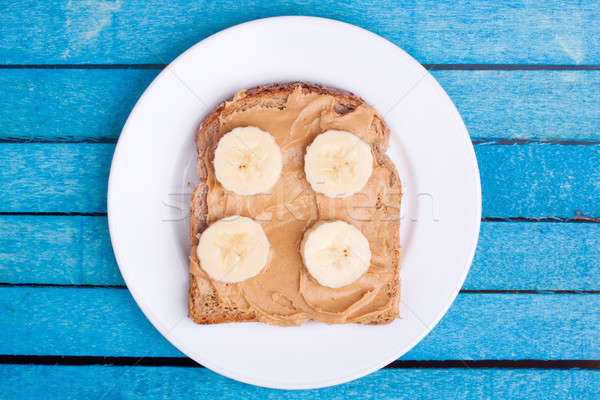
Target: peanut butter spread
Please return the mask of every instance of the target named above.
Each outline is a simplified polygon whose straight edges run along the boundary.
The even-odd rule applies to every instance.
[[[280,104],[249,103],[246,107],[233,107],[234,103],[246,96],[246,91],[238,92],[232,101],[226,102],[218,118],[218,129],[206,130],[199,162],[205,174],[207,215],[208,225],[224,217],[236,214],[252,218],[261,224],[271,245],[270,257],[266,267],[256,276],[240,283],[222,283],[210,279],[194,256],[196,239],[192,241],[191,277],[213,287],[220,306],[254,314],[256,320],[275,325],[299,325],[310,320],[332,323],[377,323],[390,321],[398,316],[399,285],[398,274],[400,253],[399,232],[401,187],[395,167],[384,153],[387,146],[388,130],[375,110],[362,102],[352,107],[342,104],[336,96],[297,86]],[[282,151],[283,168],[280,178],[269,194],[245,196],[225,191],[215,177],[212,160],[219,138],[232,129],[240,126],[255,126],[272,134]],[[303,166],[305,150],[315,136],[329,129],[343,130],[353,133],[371,146],[374,160],[373,173],[362,191],[350,197],[334,199],[314,192],[305,177]],[[316,222],[335,219],[343,220],[358,227],[368,240],[372,255],[369,270],[353,283],[337,289],[322,286],[313,279],[304,266],[299,249],[304,232]]]

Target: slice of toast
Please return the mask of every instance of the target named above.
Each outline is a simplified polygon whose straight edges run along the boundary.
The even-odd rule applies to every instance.
[[[373,109],[373,117],[364,138],[371,144],[376,164],[381,167],[379,186],[367,185],[367,189],[372,188],[372,221],[354,222],[370,240],[373,256],[370,270],[371,278],[381,277],[378,293],[386,303],[370,312],[355,316],[350,319],[328,318],[326,313],[308,314],[303,310],[298,310],[298,319],[291,320],[266,317],[259,307],[249,307],[243,296],[238,296],[242,289],[236,284],[225,284],[212,281],[202,269],[196,254],[199,235],[207,228],[213,214],[228,215],[223,209],[213,212],[209,207],[209,188],[217,185],[212,168],[214,150],[220,137],[227,132],[223,127],[223,120],[235,113],[254,109],[261,110],[285,110],[288,103],[288,97],[297,91],[307,95],[333,96],[333,109],[339,117],[350,115],[362,106],[371,110],[362,99],[346,91],[303,82],[294,82],[265,85],[239,92],[231,99],[221,104],[204,119],[198,128],[196,136],[198,155],[198,172],[200,179],[192,195],[190,220],[191,240],[189,293],[189,315],[196,323],[207,324],[242,321],[260,321],[278,325],[295,325],[310,320],[318,320],[330,323],[356,322],[373,324],[386,323],[398,317],[398,307],[400,292],[398,273],[400,257],[399,230],[401,185],[395,166],[385,154],[388,144],[389,130],[379,115]],[[348,220],[350,216],[346,207],[349,200],[333,199],[311,192],[318,216],[307,223],[307,227],[317,219],[339,219]],[[305,271],[301,271],[300,284],[315,285],[315,281]],[[388,228],[381,237],[382,222]],[[230,298],[229,293],[236,294]]]

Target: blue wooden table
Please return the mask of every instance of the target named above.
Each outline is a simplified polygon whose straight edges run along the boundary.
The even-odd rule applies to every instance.
[[[0,398],[166,398],[170,397],[261,398],[600,398],[600,4],[592,1],[508,1],[497,5],[482,1],[421,2],[364,0],[345,4],[329,0],[268,1],[236,0],[212,1],[18,1],[1,0],[0,11]],[[386,368],[351,383],[321,390],[288,392],[258,388],[232,381],[194,364],[162,338],[141,313],[125,287],[110,246],[106,216],[106,188],[111,158],[121,127],[139,95],[167,63],[194,43],[224,28],[256,18],[289,14],[315,15],[342,20],[369,29],[405,49],[430,70],[457,104],[472,137],[481,173],[483,204],[481,235],[472,269],[458,298],[440,324],[413,350]]]

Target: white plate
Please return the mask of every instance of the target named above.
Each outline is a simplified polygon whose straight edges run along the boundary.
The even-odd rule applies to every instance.
[[[474,253],[480,225],[481,197],[477,163],[468,133],[455,107],[442,88],[422,66],[402,50],[377,35],[345,23],[310,17],[280,17],[253,21],[223,31],[195,45],[170,64],[148,87],[129,116],[118,142],[111,167],[108,194],[108,215],[112,244],[122,274],[131,293],[146,316],[169,341],[189,357],[220,374],[255,385],[292,389],[324,387],[349,381],[377,370],[407,352],[436,325],[456,296],[466,276]],[[401,243],[403,247],[401,319],[384,326],[306,324],[302,327],[282,328],[256,323],[236,323],[207,326],[196,325],[187,317],[189,200],[196,181],[194,131],[206,113],[237,90],[262,84],[297,80],[315,82],[352,91],[380,111],[393,132],[389,154],[398,167],[403,185]]]

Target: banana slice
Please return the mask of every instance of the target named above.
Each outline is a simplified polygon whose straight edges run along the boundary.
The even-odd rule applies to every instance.
[[[321,285],[333,288],[338,288],[352,283],[368,270],[370,265],[371,253],[368,241],[359,229],[343,221],[319,222],[313,228],[305,232],[301,245],[301,252],[305,266],[309,272]]]
[[[235,128],[223,136],[220,140],[215,151],[214,164],[216,177],[225,189],[241,195],[252,195],[269,191],[275,184],[279,178],[282,168],[282,157],[280,149],[272,135],[256,127],[249,126]]]
[[[305,156],[305,173],[308,181],[316,192],[324,194],[329,197],[349,197],[362,189],[371,175],[373,166],[373,158],[370,146],[353,134],[343,131],[329,130],[317,136],[307,150]]]
[[[197,250],[197,254],[201,266],[212,279],[226,283],[241,282],[258,274],[266,266],[270,246],[269,242],[260,224],[249,218],[235,215],[237,216],[227,217],[213,223],[201,234]]]

